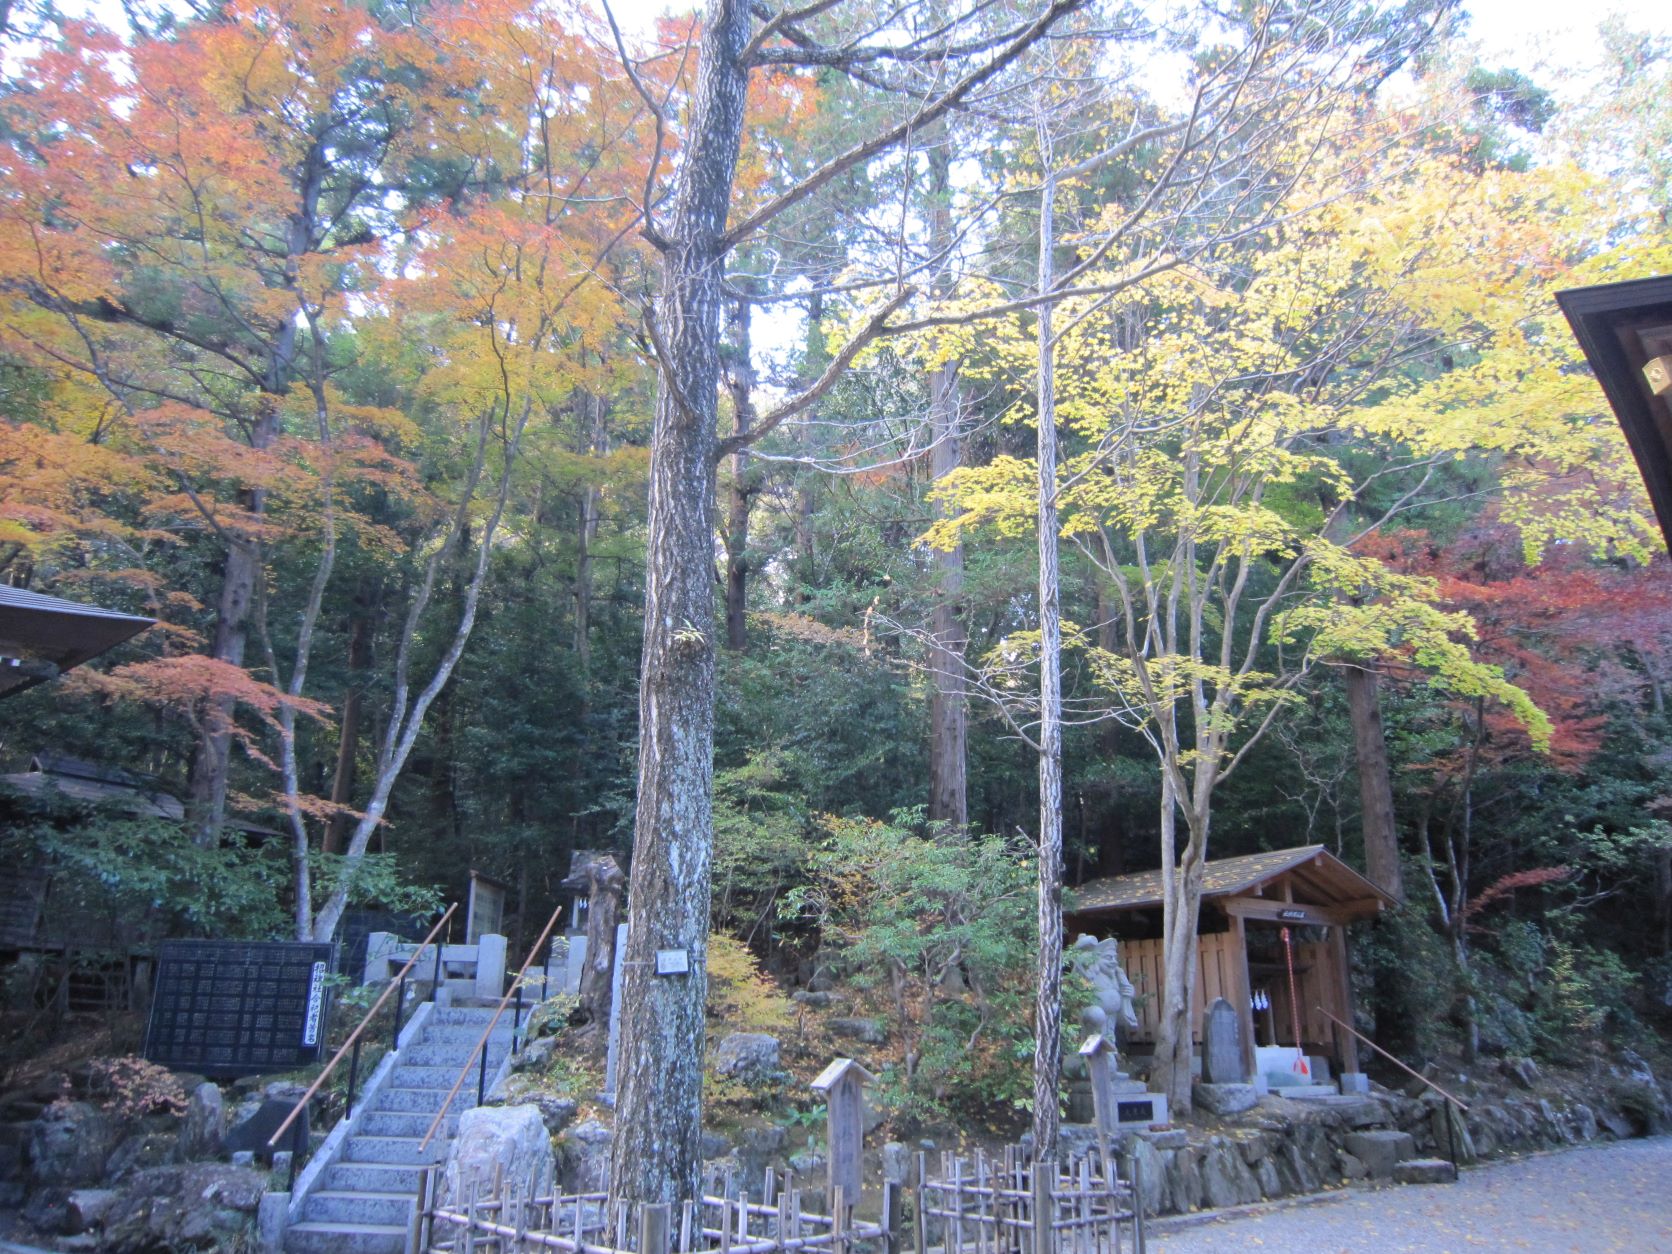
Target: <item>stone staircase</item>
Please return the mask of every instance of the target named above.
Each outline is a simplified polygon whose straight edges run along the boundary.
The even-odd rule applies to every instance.
[[[349,1137],[342,1159],[327,1168],[319,1187],[306,1196],[301,1221],[286,1228],[283,1247],[287,1254],[401,1254],[405,1249],[419,1185],[420,1168],[441,1161],[463,1111],[476,1105],[476,1073],[474,1066],[429,1146],[420,1150],[420,1141],[493,1015],[493,1008],[456,1007],[436,1008],[420,1039],[405,1046],[393,1075],[365,1113],[357,1134]],[[488,1042],[487,1074],[493,1078],[511,1045],[511,1016],[503,1016]]]

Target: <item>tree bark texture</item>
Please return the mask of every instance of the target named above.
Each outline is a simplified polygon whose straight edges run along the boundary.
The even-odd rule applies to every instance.
[[[370,664],[370,642],[371,614],[357,600],[356,611],[351,619],[347,655],[348,683],[344,696],[339,728],[338,746],[330,800],[335,806],[350,807],[353,801],[361,720],[365,693],[365,673]],[[348,815],[340,812],[333,815],[326,825],[322,848],[327,855],[339,853],[354,824]]]
[[[1190,1010],[1195,993],[1201,889],[1205,866],[1206,828],[1191,828],[1182,853],[1176,847],[1178,810],[1173,782],[1164,771],[1160,815],[1163,882],[1164,886],[1162,1008],[1158,1026],[1152,1087],[1158,1084],[1175,1111],[1191,1110],[1193,1031]]]
[[[701,1095],[712,840],[712,761],[715,677],[712,546],[720,319],[727,219],[745,112],[750,18],[744,0],[712,0],[705,17],[686,149],[679,169],[656,309],[661,365],[651,450],[637,801],[629,896],[629,932],[623,970],[617,1103],[609,1186],[612,1197],[633,1202],[676,1203],[697,1196],[700,1165]],[[657,950],[684,950],[688,974],[657,976]]]
[[[599,855],[591,858],[582,870],[588,894],[585,964],[580,977],[578,998],[588,1024],[601,1031],[607,1031],[610,1015],[616,934],[625,879],[614,856]],[[583,886],[566,882],[565,887]]]
[[[574,631],[574,647],[578,668],[583,678],[590,675],[590,636],[593,587],[592,548],[597,536],[602,512],[602,492],[595,483],[588,481],[582,488],[577,531],[577,563],[573,589],[575,602]],[[601,457],[609,452],[609,437],[606,424],[607,406],[603,396],[587,393],[582,398],[590,428],[587,447],[592,456]]]
[[[189,780],[188,810],[192,838],[201,848],[216,845],[225,817],[235,705],[230,697],[211,697],[206,701]],[[226,548],[211,657],[242,668],[247,647],[250,616],[263,563],[259,546],[249,539],[234,539]],[[278,434],[278,398],[270,394],[261,396],[262,412],[251,429],[251,447],[258,452],[270,447]],[[259,519],[265,510],[266,491],[258,488],[241,492],[240,505],[252,519]]]
[[[735,652],[747,648],[746,608],[749,567],[748,542],[752,499],[756,489],[746,446],[733,453],[728,498],[728,515],[724,541],[727,558],[725,603],[727,647]],[[734,301],[732,321],[734,332],[732,358],[726,372],[726,384],[732,402],[736,435],[747,435],[755,426],[754,388],[756,380],[752,359],[751,323],[752,305],[746,294]]]
[[[1061,634],[1058,554],[1059,532],[1056,478],[1057,461],[1052,303],[1040,306],[1037,329],[1037,411],[1036,420],[1038,587],[1040,630],[1040,718],[1038,740],[1040,815],[1038,879],[1038,952],[1032,1130],[1037,1161],[1056,1160],[1060,1118],[1062,919],[1062,823]],[[1037,289],[1043,295],[1053,291],[1055,181],[1050,171],[1047,147],[1045,183],[1042,189]]]
[[[1350,664],[1342,669],[1354,739],[1356,764],[1361,794],[1362,828],[1368,878],[1402,902],[1404,894],[1388,755],[1379,701],[1379,682],[1376,672]]]
[[[962,619],[964,555],[961,543],[950,549],[934,551],[936,574],[929,660],[934,686],[930,711],[930,783],[929,818],[960,827],[967,825],[967,694],[963,667],[967,638]],[[959,362],[943,363],[930,377],[930,414],[934,443],[930,473],[937,484],[959,466],[962,398],[958,380]],[[952,246],[950,140],[943,133],[942,142],[930,150],[930,254],[946,254]],[[944,291],[951,266],[947,265],[936,285]],[[945,518],[949,508],[940,506],[937,513]]]

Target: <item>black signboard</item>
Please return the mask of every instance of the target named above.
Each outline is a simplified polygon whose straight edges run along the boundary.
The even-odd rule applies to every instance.
[[[171,1068],[217,1077],[291,1070],[319,1061],[325,1039],[330,999],[326,981],[334,948],[329,944],[284,942],[169,941],[159,947],[155,986],[143,1057]]]

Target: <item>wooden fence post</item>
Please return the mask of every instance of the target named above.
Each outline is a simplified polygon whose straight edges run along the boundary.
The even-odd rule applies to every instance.
[[[860,1197],[864,1110],[863,1093],[864,1085],[874,1080],[875,1076],[853,1059],[836,1059],[811,1083],[811,1088],[825,1097],[827,1108],[828,1188],[835,1219],[846,1219],[834,1214],[838,1195],[844,1199],[843,1205],[851,1207]]]
[[[1034,1162],[1031,1185],[1033,1220],[1033,1254],[1054,1254],[1054,1188],[1056,1172],[1056,1161],[1048,1159]]]
[[[892,1181],[885,1181],[883,1187],[883,1200],[881,1218],[884,1234],[884,1247],[886,1254],[901,1254],[902,1245],[900,1232],[902,1217],[902,1185]]]
[[[638,1254],[670,1254],[671,1226],[671,1205],[667,1203],[646,1203],[640,1207],[639,1220],[639,1245]]]

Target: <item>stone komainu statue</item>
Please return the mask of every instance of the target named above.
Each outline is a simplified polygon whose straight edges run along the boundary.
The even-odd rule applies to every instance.
[[[1073,960],[1092,988],[1094,1000],[1081,1014],[1082,1025],[1088,1034],[1102,1034],[1113,1039],[1118,1026],[1132,1031],[1139,1026],[1135,1005],[1135,988],[1119,963],[1118,942],[1115,938],[1099,939],[1082,933],[1074,942],[1071,953]]]

